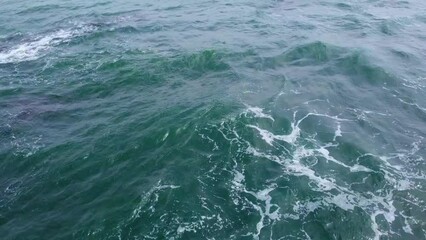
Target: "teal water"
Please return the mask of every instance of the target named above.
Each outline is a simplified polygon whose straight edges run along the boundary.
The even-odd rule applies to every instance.
[[[418,0],[396,1],[372,0],[348,1],[262,1],[246,0],[224,1],[116,1],[0,0],[0,239],[350,239],[426,239],[426,2]]]

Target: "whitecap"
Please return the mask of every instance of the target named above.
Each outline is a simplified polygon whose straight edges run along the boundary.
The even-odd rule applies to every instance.
[[[35,37],[33,40],[16,45],[5,51],[0,53],[0,64],[9,63],[17,63],[19,62],[35,60],[47,53],[47,50],[61,43],[68,42],[73,38],[81,35],[85,33],[94,31],[97,28],[93,26],[82,26],[75,29],[61,29],[52,33],[42,36]]]

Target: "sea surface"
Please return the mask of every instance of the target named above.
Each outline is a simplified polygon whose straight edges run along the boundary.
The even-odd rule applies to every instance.
[[[236,239],[376,239],[426,239],[426,0],[298,0],[204,0],[166,1],[0,0],[0,240],[49,239]]]

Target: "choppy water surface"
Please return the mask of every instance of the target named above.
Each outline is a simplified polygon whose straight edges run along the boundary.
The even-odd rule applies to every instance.
[[[0,5],[0,237],[7,239],[426,239],[426,2],[418,0],[398,1],[367,0],[347,1],[255,1],[251,0],[221,1],[41,1],[3,0]]]

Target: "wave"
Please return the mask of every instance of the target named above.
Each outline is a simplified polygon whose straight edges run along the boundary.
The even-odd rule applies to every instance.
[[[342,75],[349,76],[355,85],[360,85],[364,84],[373,85],[395,85],[397,81],[396,77],[392,75],[389,71],[377,65],[373,64],[368,55],[364,52],[357,49],[350,49],[336,46],[322,42],[316,41],[291,48],[278,55],[261,59],[257,58],[255,64],[251,63],[251,67],[266,71],[266,70],[289,67],[316,67],[316,73],[325,76]]]

